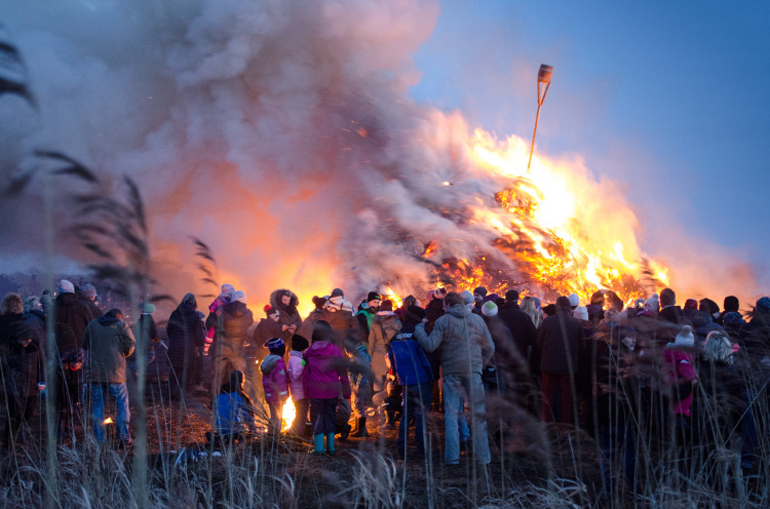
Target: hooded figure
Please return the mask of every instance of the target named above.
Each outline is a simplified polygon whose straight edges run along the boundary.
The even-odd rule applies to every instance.
[[[676,336],[674,342],[667,344],[664,352],[665,376],[672,389],[673,396],[672,401],[674,414],[690,417],[690,410],[692,403],[692,388],[697,378],[693,366],[693,357],[692,353],[695,345],[695,339],[691,326],[685,324]]]
[[[267,402],[270,410],[269,431],[276,432],[280,432],[282,424],[282,408],[284,403],[289,397],[288,377],[285,362],[283,358],[285,351],[285,343],[281,338],[277,337],[267,341],[264,346],[269,349],[270,353],[262,362],[260,366],[266,402]]]
[[[384,387],[384,379],[388,371],[386,360],[388,345],[393,337],[402,329],[402,323],[398,317],[392,310],[392,302],[386,299],[382,304],[371,325],[368,338],[368,350],[372,360],[372,370],[374,374],[374,391],[381,391]]]
[[[222,309],[220,317],[210,314],[206,321],[206,327],[216,327],[216,337],[213,345],[214,351],[215,371],[218,375],[218,379],[224,382],[223,377],[235,370],[246,372],[246,365],[243,353],[244,345],[247,341],[249,329],[253,323],[253,315],[244,302],[245,296],[233,300]]]
[[[257,425],[254,408],[251,401],[244,391],[244,374],[239,370],[235,370],[230,373],[228,381],[221,386],[217,401],[216,431],[220,436],[235,438],[243,438],[245,434],[257,432]]]
[[[197,302],[195,296],[191,293],[187,293],[178,306],[170,315],[166,329],[169,340],[168,353],[169,361],[173,369],[180,388],[191,390],[198,382],[198,368],[200,353],[204,344],[205,330],[197,312]]]
[[[302,319],[297,308],[299,300],[296,294],[289,290],[285,289],[278,289],[271,293],[270,302],[271,307],[279,311],[279,322],[282,327],[282,332],[289,332],[289,338],[299,330],[302,324]]]

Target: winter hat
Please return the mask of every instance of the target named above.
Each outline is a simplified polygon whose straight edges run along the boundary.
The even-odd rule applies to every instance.
[[[181,302],[181,303],[191,307],[196,308],[197,306],[197,302],[195,296],[191,293],[187,293],[183,298]]]
[[[482,298],[486,296],[488,292],[486,288],[481,286],[476,288],[473,292],[474,296],[477,295],[481,297]]]
[[[140,307],[142,314],[149,314],[154,313],[156,312],[156,308],[153,304],[149,303],[142,303],[141,302]]]
[[[694,299],[690,298],[685,301],[684,308],[687,309],[697,309],[698,305],[698,302]]]
[[[653,294],[645,303],[645,310],[652,312],[658,312],[660,308],[659,305],[659,299],[657,294]]]
[[[235,287],[231,284],[226,283],[221,286],[221,294],[224,295],[228,296],[232,296],[235,291]]]
[[[694,337],[691,326],[685,325],[677,335],[675,341],[676,346],[693,347],[694,345]]]
[[[374,300],[381,300],[381,295],[376,292],[372,291],[367,294],[366,303],[370,302]]]
[[[285,344],[282,338],[278,337],[274,337],[265,342],[264,346],[270,350],[271,351],[278,349],[283,346],[285,345]]]
[[[517,302],[519,298],[519,292],[516,290],[508,290],[505,295],[505,300],[509,302]]]
[[[92,299],[96,297],[97,292],[94,286],[90,284],[86,284],[81,288],[81,292],[84,296]]]
[[[242,291],[237,291],[232,294],[232,301],[239,301],[245,304],[247,303],[247,299],[245,293]]]
[[[338,288],[334,288],[331,293],[331,297],[344,297],[344,294],[342,289]]]
[[[291,341],[291,349],[297,351],[301,351],[305,350],[309,347],[309,343],[307,339],[302,336],[298,334],[293,334]]]
[[[588,314],[587,307],[583,306],[579,306],[575,309],[574,313],[574,317],[584,321],[588,321],[589,317]]]
[[[764,314],[770,313],[770,297],[765,296],[761,298],[756,302],[756,310],[761,313]]]
[[[723,319],[726,326],[733,325],[741,325],[745,323],[742,316],[737,312],[732,311],[725,314]]]
[[[724,304],[723,306],[725,311],[729,312],[733,311],[734,312],[739,312],[739,299],[734,296],[729,296],[724,299]]]
[[[75,289],[73,283],[67,280],[63,279],[58,282],[57,287],[57,291],[59,294],[70,293],[74,293]]]
[[[483,315],[488,317],[492,317],[498,315],[498,308],[496,304],[492,301],[488,301],[483,305],[481,310]]]
[[[468,305],[472,305],[475,301],[472,293],[467,290],[465,290],[460,293],[460,295],[463,299],[464,304]]]
[[[276,310],[274,308],[273,309],[271,305],[267,304],[268,305],[265,305],[263,309],[267,316],[269,316],[275,313]]]
[[[573,294],[569,295],[568,300],[569,298],[570,306],[571,308],[575,308],[579,306],[580,304],[580,298],[577,294],[573,293]]]

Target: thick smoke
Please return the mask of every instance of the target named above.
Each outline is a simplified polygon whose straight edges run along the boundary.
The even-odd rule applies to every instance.
[[[513,267],[491,244],[499,232],[473,221],[468,207],[484,205],[494,210],[494,194],[508,185],[506,176],[475,170],[468,154],[470,131],[459,114],[446,114],[409,100],[407,90],[420,79],[411,57],[432,32],[440,10],[436,1],[286,0],[202,0],[194,2],[39,2],[12,5],[7,26],[29,67],[30,81],[41,112],[27,111],[27,117],[39,119],[0,128],[11,160],[42,146],[66,152],[107,176],[130,175],[139,183],[148,206],[158,277],[165,289],[179,296],[197,283],[192,235],[208,243],[216,257],[220,278],[242,287],[256,304],[278,286],[299,290],[306,306],[312,293],[323,294],[342,284],[353,298],[390,281],[397,292],[430,288],[433,266],[419,258],[426,243],[435,240],[440,250],[434,258],[488,256]],[[20,234],[31,215],[7,213],[2,224],[5,236],[24,239],[4,246],[5,253],[40,250],[40,239]],[[57,250],[77,257],[64,232],[56,241]],[[41,207],[40,188],[21,204]],[[4,97],[2,114],[21,108]],[[627,228],[635,251],[633,214]],[[23,172],[26,162],[4,167]]]

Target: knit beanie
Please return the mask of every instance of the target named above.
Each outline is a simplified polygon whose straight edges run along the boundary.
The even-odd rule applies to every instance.
[[[694,337],[691,326],[685,325],[677,335],[675,341],[676,346],[693,347],[694,345]]]
[[[278,349],[281,347],[285,345],[285,344],[282,338],[278,337],[275,337],[270,339],[263,345],[271,351]]]
[[[342,289],[338,288],[334,288],[331,293],[331,297],[344,297],[344,294]]]
[[[74,284],[68,280],[63,279],[58,282],[57,286],[57,290],[59,294],[70,293],[74,293],[75,289],[74,288]]]
[[[694,299],[690,298],[685,301],[684,308],[687,309],[697,309],[698,307],[698,302]]]
[[[519,292],[516,290],[508,290],[505,295],[505,300],[509,302],[517,302],[519,298]]]
[[[484,316],[491,317],[498,315],[498,308],[496,304],[491,301],[487,301],[482,307],[482,313]]]
[[[309,343],[307,339],[300,335],[294,334],[291,340],[291,349],[297,351],[301,351],[305,350],[309,347]]]
[[[140,305],[141,313],[144,314],[149,314],[154,313],[156,312],[156,308],[153,304],[149,303],[141,303]]]
[[[460,293],[460,295],[463,299],[464,304],[468,305],[472,305],[475,301],[472,293],[467,290],[465,290]]]
[[[242,291],[237,291],[232,294],[232,301],[239,301],[245,304],[247,303],[247,299],[245,293]]]
[[[571,308],[575,308],[579,306],[580,304],[580,298],[577,294],[573,293],[573,294],[569,295],[568,300],[569,298],[570,306]]]
[[[583,306],[579,306],[575,309],[574,313],[574,317],[584,321],[588,321],[589,317],[587,309],[587,307]]]
[[[770,313],[770,297],[765,296],[761,298],[756,302],[756,310],[762,314],[766,314]]]
[[[96,289],[93,285],[89,284],[85,284],[81,289],[81,293],[86,297],[90,298],[94,298],[95,297],[97,293]]]
[[[367,297],[366,302],[370,302],[374,300],[381,300],[381,295],[378,293],[373,291],[368,293]]]
[[[481,286],[474,289],[473,293],[474,295],[478,295],[482,298],[486,296],[488,292],[486,288]]]

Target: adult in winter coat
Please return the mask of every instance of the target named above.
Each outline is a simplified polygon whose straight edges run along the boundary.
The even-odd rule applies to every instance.
[[[25,332],[23,317],[23,304],[21,298],[18,294],[12,293],[5,296],[0,307],[0,365],[5,401],[3,408],[6,412],[6,419],[2,441],[3,447],[9,447],[12,442],[19,439],[18,434],[21,430],[23,422],[31,416],[33,408],[31,404],[31,397],[36,391],[37,378],[31,371],[37,367],[37,347],[32,344],[31,331],[28,327]],[[32,383],[32,389],[28,386]]]
[[[354,312],[352,303],[345,299],[342,289],[335,288],[332,293],[331,297],[326,301],[321,317],[321,319],[327,322],[335,332],[336,339],[338,346],[345,344],[346,338],[354,333],[358,333],[359,328],[359,324]]]
[[[514,290],[508,290],[505,295],[506,303],[499,307],[498,314],[499,318],[508,328],[513,338],[513,341],[519,353],[523,359],[527,359],[529,354],[529,349],[536,344],[537,330],[532,319],[528,314],[521,310],[518,303],[519,295],[518,291]]]
[[[489,331],[481,316],[473,313],[464,305],[462,297],[454,292],[449,292],[444,299],[447,313],[437,320],[430,335],[426,334],[424,324],[418,324],[413,334],[427,353],[442,348],[441,363],[443,378],[445,416],[445,461],[449,464],[459,464],[460,452],[458,418],[463,411],[462,400],[468,401],[471,408],[473,425],[474,456],[481,464],[488,464],[491,460],[488,441],[485,414],[485,398],[481,375],[484,366],[489,364],[494,353],[494,345]]]
[[[376,392],[383,390],[388,369],[386,362],[387,347],[391,340],[402,328],[402,323],[392,309],[392,302],[385,299],[382,303],[373,320],[369,330],[368,341],[368,350],[371,357],[371,367],[374,377],[373,390]]]
[[[375,292],[369,292],[365,301],[360,304],[357,311],[356,316],[361,333],[362,341],[368,341],[369,332],[381,302],[381,297],[379,293]]]
[[[205,330],[197,312],[197,301],[193,293],[187,293],[174,311],[170,315],[166,329],[169,340],[168,353],[169,361],[174,373],[174,378],[171,386],[178,388],[183,393],[192,390],[199,380],[199,359],[204,344]]]
[[[305,319],[299,329],[298,334],[304,337],[311,337],[315,322],[322,320],[325,318],[324,307],[326,303],[325,297],[313,296],[312,301],[314,305],[314,309]]]
[[[74,284],[67,280],[60,280],[58,284],[58,294],[55,301],[55,318],[57,323],[62,323],[70,327],[76,339],[78,347],[81,346],[83,334],[90,321],[95,318],[86,304],[77,298],[75,291]]]
[[[119,309],[112,309],[101,317],[90,322],[83,335],[83,348],[88,351],[88,365],[87,376],[91,396],[94,433],[100,443],[104,441],[104,408],[106,393],[115,398],[117,413],[117,425],[121,443],[124,447],[130,445],[132,440],[129,430],[130,417],[128,391],[126,385],[126,359],[134,350],[135,342],[130,329],[122,320],[123,316]]]
[[[96,304],[96,300],[97,294],[96,289],[93,285],[89,284],[85,284],[82,288],[79,289],[78,296],[79,298],[89,309],[93,318],[97,318],[103,315],[102,311]]]
[[[279,322],[282,326],[282,331],[288,334],[288,339],[299,330],[302,324],[302,319],[297,308],[299,300],[295,293],[286,289],[280,289],[274,291],[271,295],[270,300],[270,304],[272,308],[279,310]]]
[[[545,423],[554,421],[554,412],[557,391],[559,395],[560,407],[560,421],[566,423],[574,422],[573,407],[573,397],[575,393],[574,376],[577,370],[579,349],[584,341],[584,329],[582,321],[571,316],[570,303],[568,297],[559,297],[556,302],[555,314],[544,319],[538,333],[537,344],[541,352],[540,363],[540,369],[542,380],[543,401],[542,410],[542,419]]]
[[[279,319],[280,315],[279,310],[267,305],[263,308],[267,316],[261,319],[253,331],[251,337],[249,351],[253,348],[257,363],[260,363],[266,357],[268,350],[263,346],[270,338],[280,337],[285,342],[290,340],[291,336],[288,331],[284,331]]]
[[[207,327],[216,327],[216,336],[214,344],[214,357],[215,379],[224,385],[233,371],[237,370],[243,373],[246,372],[246,365],[243,353],[243,345],[247,341],[249,329],[253,323],[253,315],[246,305],[246,296],[242,291],[238,291],[233,294],[233,300],[223,308],[220,318],[210,314],[206,322]]]
[[[47,342],[47,319],[39,299],[35,296],[27,298],[24,302],[24,308],[23,319],[24,323],[22,327],[31,334],[32,344],[38,353],[37,378],[42,381],[46,380],[45,366],[46,368]]]

